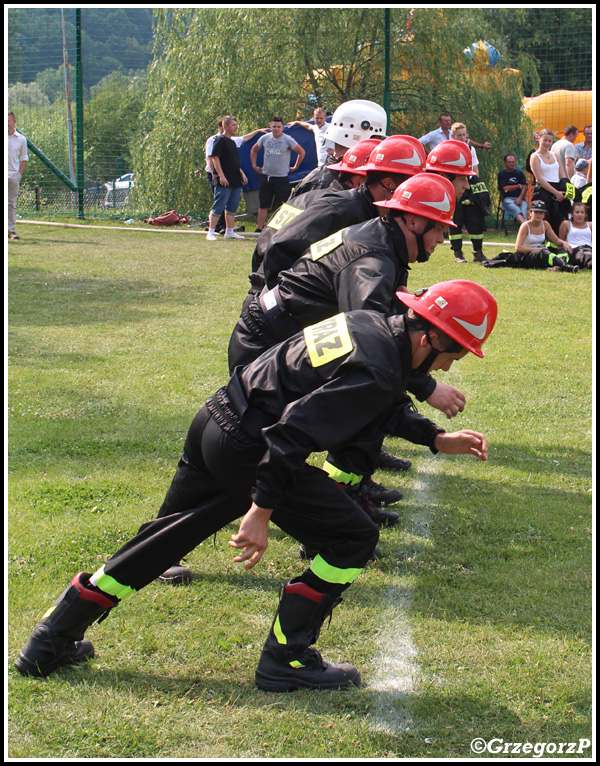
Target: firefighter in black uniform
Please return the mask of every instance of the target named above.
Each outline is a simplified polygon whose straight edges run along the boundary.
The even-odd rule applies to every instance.
[[[478,284],[459,280],[437,284],[417,295],[399,294],[409,308],[408,314],[386,317],[378,312],[357,311],[332,317],[273,348],[247,367],[236,370],[228,385],[208,400],[191,425],[177,470],[158,517],[147,523],[93,575],[80,572],[38,624],[14,664],[23,675],[45,677],[61,666],[79,663],[94,656],[94,647],[83,634],[92,623],[103,618],[121,601],[151,583],[159,573],[233,520],[244,516],[229,544],[240,552],[233,560],[251,568],[261,559],[267,547],[269,519],[295,538],[320,550],[307,571],[286,584],[254,677],[260,689],[283,692],[299,688],[336,689],[360,683],[359,671],[350,664],[329,664],[314,647],[321,625],[369,559],[378,539],[378,530],[367,514],[319,469],[305,462],[310,454],[362,438],[376,432],[403,393],[408,376],[414,369],[446,369],[469,352],[482,356],[481,345],[492,330],[497,312],[495,299]],[[471,430],[447,433],[422,416],[406,411],[404,422],[396,425],[403,435],[440,452],[472,455],[487,460],[486,437]]]
[[[469,188],[469,177],[473,175],[472,156],[469,148],[466,143],[450,139],[439,144],[428,154],[426,161],[426,171],[436,173],[445,177],[451,181],[455,191],[456,199],[460,200],[462,196]]]
[[[352,169],[367,176],[367,181],[357,189],[324,195],[304,210],[303,202],[310,194],[300,196],[297,208],[285,203],[269,222],[259,237],[258,251],[262,246],[261,257],[265,258],[259,270],[251,275],[252,286],[243,305],[240,318],[231,337],[228,354],[231,374],[236,365],[243,365],[256,358],[262,351],[306,326],[341,310],[361,309],[367,292],[377,286],[363,285],[361,297],[339,306],[329,284],[325,289],[331,294],[325,309],[322,299],[317,299],[311,312],[288,324],[287,329],[272,333],[262,312],[259,297],[265,283],[276,285],[281,270],[294,264],[301,254],[322,236],[333,235],[346,223],[370,221],[376,224],[378,232],[399,228],[379,226],[376,222],[381,220],[377,203],[389,199],[402,181],[424,172],[426,156],[419,141],[410,136],[394,136],[381,142],[371,151],[367,163]],[[427,388],[418,389],[433,407],[440,400],[445,407],[459,392],[442,384],[437,388],[434,379],[429,379]],[[186,567],[177,565],[161,574],[161,582],[179,584],[191,581],[191,574]],[[403,234],[398,230],[397,245],[384,234],[377,234],[375,240],[379,250],[402,251]],[[406,471],[412,464],[408,460],[382,452],[383,459],[387,459],[386,467]],[[393,299],[393,286],[403,280],[397,273],[386,287],[385,304]],[[401,492],[377,486],[377,491],[384,494],[386,503],[392,502],[390,492],[395,499],[401,499]],[[397,514],[372,509],[374,514],[381,519],[398,519]],[[379,308],[381,304],[375,300],[368,307]],[[386,251],[384,261],[389,266],[391,262]],[[373,274],[366,272],[364,277],[368,282]],[[418,256],[415,243],[414,260]]]
[[[397,186],[411,176],[424,171],[426,157],[422,149],[417,161],[413,144],[409,137],[395,136],[380,142],[370,153],[367,163],[353,168],[354,173],[366,176],[365,183],[354,189],[336,192],[320,193],[316,191],[302,196],[283,205],[269,222],[259,237],[252,259],[251,292],[256,292],[257,286],[273,287],[276,283],[279,272],[292,267],[296,260],[313,244],[345,227],[377,217],[380,212],[374,203],[390,198]]]
[[[427,260],[436,245],[442,243],[444,226],[453,226],[452,213],[455,202],[454,188],[447,179],[433,174],[421,173],[411,177],[397,188],[390,200],[376,203],[378,207],[390,209],[391,215],[372,219],[340,231],[316,243],[290,269],[279,273],[277,286],[270,290],[265,289],[244,309],[231,337],[229,347],[230,373],[238,366],[247,364],[268,348],[303,328],[340,311],[367,309],[389,314],[399,310],[394,291],[406,288],[410,262]],[[457,404],[460,410],[465,401],[454,388],[442,385],[438,387],[432,378],[427,378],[414,394],[452,417]]]

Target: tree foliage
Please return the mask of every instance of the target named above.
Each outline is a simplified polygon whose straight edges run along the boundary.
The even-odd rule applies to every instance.
[[[136,160],[138,190],[150,209],[161,210],[177,207],[183,212],[206,213],[211,202],[208,188],[195,171],[205,168],[204,143],[215,132],[217,117],[233,112],[240,122],[239,134],[267,125],[273,113],[281,114],[285,121],[310,118],[314,104],[334,110],[342,101],[361,97],[383,104],[385,77],[385,10],[380,8],[313,8],[257,8],[165,9],[157,12],[154,59],[150,68],[148,98],[143,117],[144,136]],[[449,109],[455,120],[465,121],[474,140],[493,142],[494,150],[480,157],[482,174],[488,181],[494,177],[507,150],[523,153],[529,149],[530,135],[521,118],[522,81],[518,74],[503,74],[503,67],[512,63],[503,35],[498,35],[481,9],[397,8],[390,12],[390,87],[392,103],[390,133],[408,133],[419,137],[434,128],[440,111]],[[472,65],[462,51],[478,39],[489,39],[505,58],[495,71],[483,71]]]
[[[93,8],[83,7],[82,12],[82,52],[85,88],[89,88],[107,75],[120,68],[126,72],[147,67],[151,59],[153,42],[152,11],[147,8]],[[62,29],[61,13],[59,8],[24,7],[8,9],[8,71],[9,85],[19,82],[33,82],[41,72],[47,69],[55,70],[63,64]],[[74,8],[66,8],[64,14],[67,45],[70,61],[74,64],[75,50],[75,17]]]

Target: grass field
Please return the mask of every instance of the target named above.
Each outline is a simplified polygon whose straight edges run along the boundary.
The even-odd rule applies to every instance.
[[[189,423],[206,398],[226,381],[226,347],[245,294],[253,241],[207,243],[202,236],[22,226],[8,249],[8,673],[7,756],[17,759],[68,758],[273,758],[470,758],[474,738],[508,743],[553,743],[558,758],[560,743],[578,743],[578,759],[593,755],[583,740],[592,740],[592,275],[506,269],[489,270],[473,263],[455,266],[449,247],[439,247],[429,263],[413,267],[409,289],[460,276],[480,282],[498,298],[499,318],[481,361],[470,355],[442,378],[466,392],[468,409],[451,423],[424,404],[420,409],[446,428],[473,428],[487,434],[490,462],[437,454],[399,440],[390,440],[387,448],[414,461],[406,475],[379,473],[375,478],[403,491],[400,526],[381,532],[382,559],[361,573],[319,638],[319,647],[327,659],[352,662],[361,669],[364,687],[349,692],[266,694],[253,684],[254,667],[276,607],[278,584],[303,571],[297,544],[274,527],[265,559],[250,573],[238,568],[226,543],[236,524],[199,546],[186,561],[196,576],[190,587],[172,588],[153,583],[88,631],[98,656],[84,667],[62,670],[46,680],[22,679],[11,665],[34,625],[78,570],[94,571],[159,508],[178,459]]]

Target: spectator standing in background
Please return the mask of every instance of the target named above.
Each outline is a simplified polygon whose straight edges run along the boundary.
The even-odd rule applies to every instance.
[[[223,120],[219,119],[217,126],[218,132],[209,138],[206,142],[205,146],[206,164],[205,169],[209,185],[214,196],[215,189],[218,182],[218,176],[214,171],[213,162],[211,156],[215,140],[223,133]],[[241,137],[233,136],[233,140],[238,148],[244,143],[252,138],[259,133],[267,132],[265,128],[260,128]],[[224,233],[226,230],[224,213],[222,213],[215,227],[216,233]],[[201,172],[197,170],[197,175]]]
[[[20,181],[28,161],[27,146],[27,139],[15,129],[16,119],[14,113],[9,110],[8,115],[7,162],[8,184],[7,189],[8,219],[8,239],[20,239],[15,231],[17,214],[16,206],[20,187]]]
[[[240,203],[242,186],[248,182],[247,178],[240,166],[239,152],[234,138],[238,126],[237,119],[230,115],[223,118],[223,134],[216,137],[210,157],[218,180],[215,189],[215,199],[209,215],[209,230],[207,236],[207,241],[213,241],[217,239],[215,229],[221,213],[225,212],[226,228],[225,238],[244,239],[234,232],[235,215]]]
[[[280,116],[274,116],[270,124],[271,133],[260,137],[251,150],[251,160],[254,171],[260,175],[259,206],[257,218],[257,231],[262,232],[270,207],[278,208],[289,198],[291,190],[288,176],[298,168],[305,156],[305,152],[301,145],[290,136],[284,133],[284,123]],[[257,156],[260,149],[264,151],[263,164],[261,168],[256,165]],[[290,168],[290,157],[292,150],[298,155],[294,166]]]
[[[588,125],[583,128],[583,133],[585,139],[583,143],[579,143],[574,146],[578,157],[582,158],[588,161],[592,159],[592,142],[593,132],[592,125]]]
[[[450,114],[446,112],[441,114],[438,119],[438,128],[433,130],[418,139],[426,149],[433,150],[440,142],[451,139],[451,132],[452,118]]]
[[[571,125],[564,128],[563,138],[557,141],[552,145],[551,150],[558,158],[565,172],[563,176],[569,179],[575,174],[575,162],[577,158],[577,154],[574,143],[578,135],[578,130],[576,126]]]
[[[321,107],[316,107],[313,113],[314,124],[297,120],[289,123],[290,126],[299,126],[305,129],[312,130],[314,135],[317,157],[318,167],[324,165],[327,160],[329,155],[334,153],[335,146],[334,142],[324,137],[324,134],[327,129],[326,116],[326,110]]]

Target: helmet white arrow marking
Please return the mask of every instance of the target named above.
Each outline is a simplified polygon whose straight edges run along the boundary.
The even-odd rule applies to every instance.
[[[450,212],[451,208],[450,202],[447,194],[444,192],[444,199],[438,202],[420,201],[420,204],[431,207],[443,212]]]
[[[480,325],[475,325],[455,317],[452,318],[457,322],[473,335],[476,339],[482,340],[485,338],[487,330],[487,321],[488,317],[486,315],[483,321]]]
[[[409,165],[413,166],[417,166],[421,165],[421,159],[416,151],[413,148],[413,156],[408,158],[393,159],[392,162],[396,163]]]

